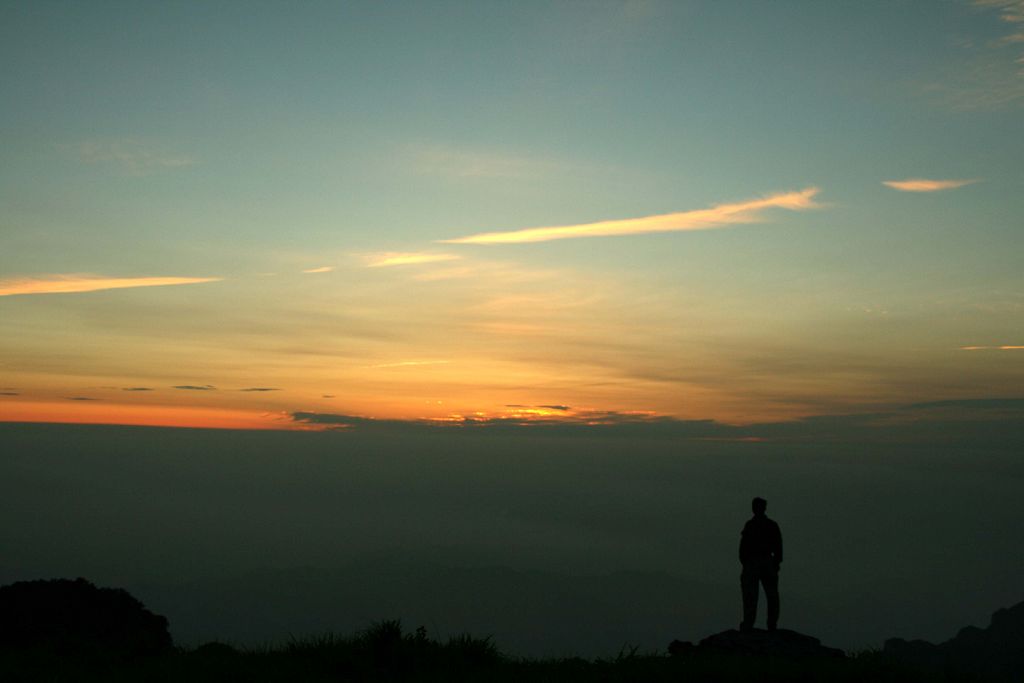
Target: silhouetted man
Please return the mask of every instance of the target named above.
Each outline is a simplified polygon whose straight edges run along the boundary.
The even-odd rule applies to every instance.
[[[782,537],[779,525],[765,515],[767,504],[766,500],[756,496],[752,501],[752,510],[754,515],[745,525],[742,531],[739,552],[739,558],[742,565],[741,584],[743,603],[743,620],[740,626],[741,631],[749,631],[753,629],[756,618],[759,588],[759,584],[764,586],[767,605],[767,625],[769,632],[776,629],[779,613],[778,574],[783,557]]]

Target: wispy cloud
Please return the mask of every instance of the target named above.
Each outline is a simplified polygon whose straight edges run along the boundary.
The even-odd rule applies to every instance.
[[[145,392],[154,391],[154,389],[147,387],[127,387],[122,389],[122,391],[133,392]]]
[[[526,243],[570,238],[626,235],[678,231],[704,230],[724,227],[729,225],[761,222],[765,220],[763,211],[775,208],[797,211],[821,207],[814,200],[820,189],[812,187],[799,191],[775,194],[759,199],[742,202],[716,205],[711,208],[628,219],[604,221],[584,224],[530,228],[512,231],[483,233],[444,241],[449,243],[474,244]]]
[[[334,266],[323,266],[320,267],[302,270],[303,273],[312,274],[319,273],[323,273],[330,272],[334,270]]]
[[[113,163],[134,174],[143,174],[157,170],[181,168],[195,165],[198,161],[192,156],[169,152],[154,143],[132,138],[114,140],[90,140],[79,143],[75,148],[81,160],[87,163]]]
[[[238,391],[245,392],[267,392],[280,391],[281,389],[273,387],[250,387],[241,389]]]
[[[9,391],[0,391],[0,396],[16,396],[21,395],[17,392]]]
[[[66,396],[67,400],[76,401],[95,401],[100,400],[92,397],[86,397],[79,396],[75,397],[67,397]]]
[[[179,390],[202,391],[212,391],[216,390],[216,387],[212,385],[179,385],[171,387]]]
[[[415,252],[387,252],[380,254],[372,255],[367,258],[367,267],[382,267],[423,264],[456,260],[460,259],[460,255],[445,253]]]
[[[975,5],[982,7],[995,9],[999,11],[1001,21],[1012,26],[1011,32],[998,39],[994,44],[997,47],[1024,43],[1024,0],[975,0]],[[1024,64],[1024,56],[1015,60],[1019,64]],[[1024,67],[1017,73],[1024,78]]]
[[[987,110],[1024,105],[1024,50],[1019,49],[1024,45],[1024,0],[974,0],[971,4],[983,11],[997,11],[1001,24],[1009,30],[1001,36],[990,40],[965,40],[962,45],[968,56],[962,64],[947,71],[941,79],[926,86],[924,90],[937,94],[954,108],[964,110]]]
[[[61,274],[38,277],[0,279],[0,296],[34,294],[75,293],[125,288],[194,284],[219,281],[224,278],[149,277],[127,278],[114,278],[91,274]]]
[[[979,182],[977,179],[951,179],[945,180],[914,178],[909,179],[882,181],[884,185],[897,190],[907,192],[933,192],[958,188]]]
[[[457,413],[435,418],[407,419],[380,419],[372,417],[341,414],[302,412],[289,413],[293,422],[333,429],[441,430],[463,428],[484,428],[565,427],[574,429],[600,427],[644,427],[657,426],[680,427],[683,434],[693,431],[693,436],[708,436],[720,434],[729,428],[709,420],[691,421],[681,420],[647,411],[615,411],[587,410],[571,415],[562,410],[565,406],[555,406],[546,410],[538,408],[520,408],[510,407],[509,411],[493,414],[481,411],[465,414]]]
[[[996,346],[964,346],[960,347],[960,350],[969,351],[975,351],[994,350],[998,351],[1017,350],[1024,350],[1024,345],[998,345]]]
[[[974,0],[975,5],[981,7],[997,9],[1001,12],[1000,19],[1005,22],[1012,23],[1020,23],[1024,22],[1024,0]]]
[[[527,405],[529,404],[506,404],[505,407],[507,408],[519,410],[531,410],[554,411],[566,412],[571,410],[571,407],[567,405],[553,404]]]

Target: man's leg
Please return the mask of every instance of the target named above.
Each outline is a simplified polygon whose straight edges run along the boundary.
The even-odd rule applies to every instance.
[[[774,630],[776,629],[779,616],[780,604],[778,588],[778,574],[777,570],[769,570],[761,575],[761,582],[764,586],[766,596],[767,610],[767,622],[768,630]]]
[[[743,604],[743,621],[741,624],[741,630],[752,630],[756,618],[758,597],[759,591],[757,574],[745,568],[741,575],[741,589]]]

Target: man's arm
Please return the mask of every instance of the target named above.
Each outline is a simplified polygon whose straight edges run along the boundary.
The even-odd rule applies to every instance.
[[[743,529],[741,532],[741,537],[739,546],[739,550],[738,554],[741,564],[745,562],[748,553],[746,548],[747,542],[746,531],[747,533],[747,524],[745,524]]]
[[[781,564],[783,557],[783,544],[781,531],[777,523],[775,526],[775,555],[776,563]]]

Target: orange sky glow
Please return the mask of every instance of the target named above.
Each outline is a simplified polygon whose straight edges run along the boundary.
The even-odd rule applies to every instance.
[[[65,400],[61,401],[6,402],[0,406],[0,422],[34,422],[152,426],[261,430],[309,429],[288,420],[284,415],[242,410],[231,410],[202,407],[107,404],[98,402]]]

